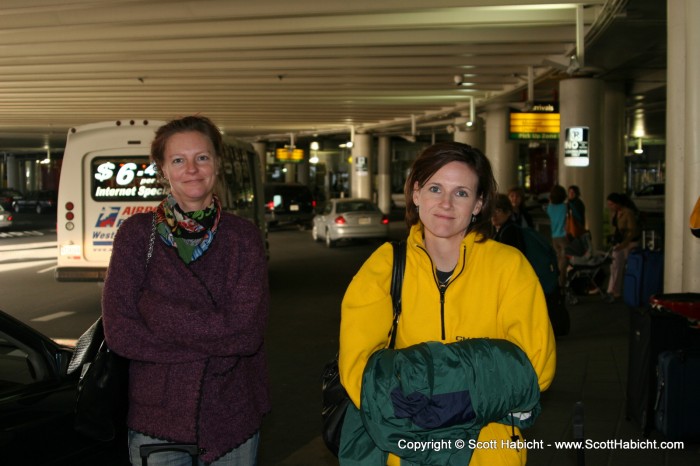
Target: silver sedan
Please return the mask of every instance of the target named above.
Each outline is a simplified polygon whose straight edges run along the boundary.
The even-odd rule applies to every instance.
[[[312,236],[315,241],[320,241],[324,240],[327,247],[333,247],[337,241],[347,239],[372,238],[387,238],[389,234],[389,224],[388,217],[381,212],[377,205],[369,200],[353,198],[329,199],[319,214],[313,217]]]
[[[12,213],[7,211],[0,205],[0,229],[10,228],[13,224],[13,215]]]

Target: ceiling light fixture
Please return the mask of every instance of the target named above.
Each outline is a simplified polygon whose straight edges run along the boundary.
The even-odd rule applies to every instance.
[[[640,155],[644,153],[642,146],[642,140],[643,139],[639,138],[637,140],[637,147],[634,151],[635,154]]]

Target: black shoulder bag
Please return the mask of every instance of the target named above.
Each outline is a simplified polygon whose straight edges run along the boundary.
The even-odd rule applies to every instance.
[[[338,455],[342,427],[346,411],[351,403],[349,396],[340,381],[338,365],[338,355],[325,366],[322,376],[322,434],[325,444],[334,455]],[[393,307],[393,320],[390,332],[390,340],[388,348],[394,348],[395,344],[397,326],[401,310],[401,292],[406,260],[406,241],[392,242],[394,256],[391,286],[391,292]]]
[[[68,369],[69,374],[81,369],[81,374],[78,384],[74,423],[75,430],[90,438],[102,441],[108,441],[115,438],[117,430],[125,425],[128,402],[128,360],[116,354],[108,348],[104,336],[102,317],[100,317],[79,339]],[[154,213],[148,252],[146,258],[146,271],[152,254],[155,240],[155,215]]]

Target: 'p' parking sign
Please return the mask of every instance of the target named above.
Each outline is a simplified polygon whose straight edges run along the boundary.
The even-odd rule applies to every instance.
[[[585,167],[589,165],[589,127],[571,127],[565,129],[564,150],[564,163],[566,166],[581,167]]]

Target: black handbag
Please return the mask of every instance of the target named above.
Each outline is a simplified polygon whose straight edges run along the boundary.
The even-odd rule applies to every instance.
[[[113,439],[120,428],[125,426],[127,405],[128,360],[117,355],[108,348],[104,339],[104,333],[101,316],[78,342],[78,347],[86,348],[79,359],[86,359],[90,362],[82,363],[82,371],[78,386],[78,391],[75,409],[74,426],[75,430],[90,438],[102,441],[108,441]],[[70,364],[79,367],[79,363]]]
[[[102,441],[112,440],[120,429],[125,428],[128,405],[128,359],[121,357],[109,349],[105,340],[102,316],[80,337],[68,368],[69,375],[79,369],[81,373],[78,383],[74,417],[74,429],[90,438]],[[154,245],[156,230],[156,216],[154,212],[145,264],[147,272]]]
[[[347,393],[340,381],[338,365],[338,354],[336,357],[325,366],[322,375],[322,433],[323,441],[332,453],[337,456],[339,451],[341,432],[345,414],[351,402]],[[401,292],[406,260],[406,242],[392,242],[394,256],[391,286],[391,292],[393,307],[393,320],[390,332],[388,348],[394,348],[398,321],[401,311]]]

